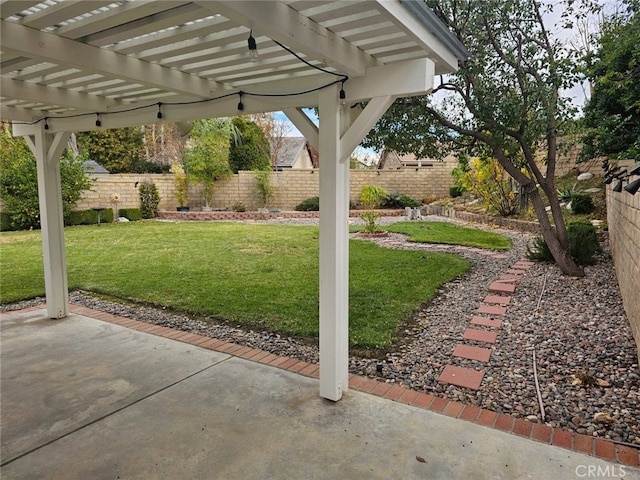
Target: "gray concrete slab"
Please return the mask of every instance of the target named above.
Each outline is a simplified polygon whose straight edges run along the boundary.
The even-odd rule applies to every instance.
[[[2,346],[2,479],[335,479],[387,479],[391,478],[472,479],[573,479],[590,477],[640,479],[640,471],[359,392],[350,392],[337,404],[318,398],[318,380],[75,315],[66,320],[53,322],[34,314],[27,319],[3,318],[0,322]],[[10,409],[5,416],[5,397]]]

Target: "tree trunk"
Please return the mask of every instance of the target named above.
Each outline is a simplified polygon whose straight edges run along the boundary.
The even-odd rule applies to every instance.
[[[549,220],[543,203],[537,188],[530,192],[530,198],[540,224],[542,236],[547,244],[552,255],[558,266],[565,275],[576,277],[583,277],[585,274],[583,269],[577,265],[570,255],[568,245],[563,246],[557,235],[556,231]],[[549,198],[550,203],[558,200],[554,198]]]

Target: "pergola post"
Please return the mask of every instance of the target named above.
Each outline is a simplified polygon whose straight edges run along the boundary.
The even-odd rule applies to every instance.
[[[47,312],[49,318],[56,319],[65,317],[68,313],[68,289],[64,235],[63,207],[62,202],[60,168],[60,157],[70,136],[69,132],[48,133],[41,127],[33,127],[32,132],[24,137],[36,158],[41,227]]]
[[[320,281],[319,332],[320,396],[333,401],[339,400],[348,389],[348,301],[349,289],[348,275],[349,269],[348,234],[349,202],[349,161],[341,155],[341,137],[346,126],[345,108],[340,104],[338,85],[319,91],[319,141],[320,167],[319,171],[320,193],[320,250],[319,265]]]

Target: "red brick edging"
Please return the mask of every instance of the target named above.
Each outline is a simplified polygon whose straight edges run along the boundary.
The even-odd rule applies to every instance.
[[[349,374],[349,388],[358,391],[375,395],[387,399],[474,423],[483,426],[500,430],[532,440],[583,453],[606,460],[634,467],[640,467],[640,447],[619,444],[609,440],[585,435],[528,421],[477,407],[419,392],[400,386],[356,375]],[[214,338],[186,332],[122,317],[76,305],[69,305],[72,312],[139,331],[156,335],[268,365],[313,378],[319,378],[319,365],[277,355],[250,347],[223,341]],[[1,315],[24,313],[42,309],[43,305],[12,312]]]

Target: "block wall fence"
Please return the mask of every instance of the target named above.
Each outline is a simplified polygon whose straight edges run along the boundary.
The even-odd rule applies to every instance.
[[[618,281],[623,300],[624,309],[631,326],[636,344],[638,348],[638,357],[640,361],[640,227],[640,193],[632,195],[624,190],[618,193],[611,190],[615,182],[607,186],[607,219],[609,230],[609,239]],[[631,177],[631,181],[639,177]]]
[[[420,201],[427,197],[440,197],[449,195],[449,187],[453,185],[451,170],[455,167],[455,163],[439,163],[429,167],[424,167],[418,170],[413,168],[397,170],[350,170],[350,200],[357,202],[363,185],[379,185],[391,193],[395,192],[408,195]],[[159,210],[175,210],[177,206],[173,174],[113,174],[109,175],[97,175],[91,191],[85,191],[75,208],[80,210],[98,207],[114,207],[111,197],[115,193],[119,194],[118,208],[134,208],[140,206],[138,187],[140,182],[147,181],[153,182],[157,185],[161,198]],[[274,196],[268,207],[284,210],[291,210],[302,201],[319,194],[319,169],[311,170],[291,170],[272,173],[270,182],[274,189]],[[249,209],[256,209],[258,205],[253,193],[256,183],[254,173],[242,171],[230,178],[217,182],[212,207],[216,209],[231,209],[236,203],[242,203]],[[198,185],[190,185],[188,206],[193,210],[200,210],[204,203],[198,193]]]

